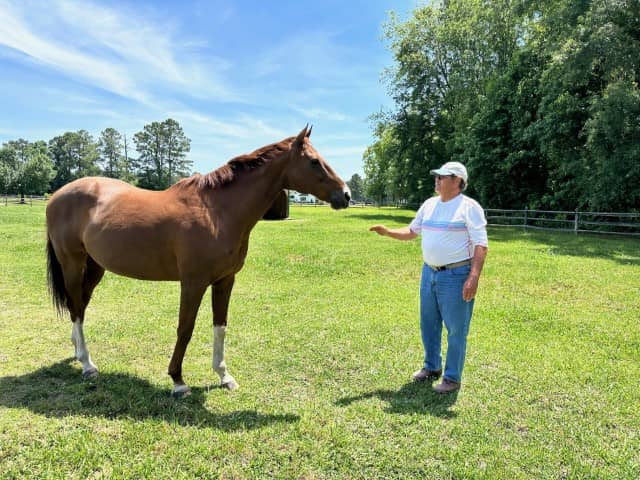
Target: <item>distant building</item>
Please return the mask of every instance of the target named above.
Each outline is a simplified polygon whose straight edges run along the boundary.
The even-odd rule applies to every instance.
[[[290,189],[289,194],[289,198],[290,202],[297,203],[303,203],[312,204],[319,203],[318,199],[314,196],[310,194],[299,193],[299,192]]]

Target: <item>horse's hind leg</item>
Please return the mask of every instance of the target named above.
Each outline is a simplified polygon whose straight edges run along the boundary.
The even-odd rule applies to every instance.
[[[63,263],[64,281],[68,296],[68,308],[71,316],[72,326],[72,334],[71,339],[75,349],[75,356],[82,364],[82,375],[86,378],[98,375],[98,369],[92,361],[86,345],[83,329],[85,311],[94,288],[102,278],[105,270],[92,260],[87,254],[73,258],[67,258]]]
[[[89,255],[86,262],[86,268],[83,280],[83,296],[84,310],[87,307],[94,289],[101,280],[105,272],[104,268],[97,264]]]

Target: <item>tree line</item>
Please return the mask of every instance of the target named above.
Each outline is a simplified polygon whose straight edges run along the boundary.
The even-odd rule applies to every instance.
[[[125,136],[112,127],[102,131],[97,141],[85,130],[64,133],[46,142],[42,140],[33,142],[22,139],[5,142],[0,150],[0,192],[12,194],[35,195],[51,192],[76,179],[87,176],[100,175],[123,180],[141,187],[157,190],[165,189],[179,179],[189,175],[193,162],[186,157],[190,149],[190,141],[177,121],[170,118],[162,122],[151,122],[132,137],[136,155],[132,155],[132,149]]]
[[[428,171],[450,160],[464,162],[470,173],[469,193],[487,207],[609,211],[640,211],[640,0],[445,0],[417,8],[408,20],[402,21],[393,15],[385,26],[385,35],[394,57],[394,64],[384,75],[395,107],[372,116],[375,140],[364,153],[365,195],[380,201],[404,201],[417,204],[433,194],[433,181]]]

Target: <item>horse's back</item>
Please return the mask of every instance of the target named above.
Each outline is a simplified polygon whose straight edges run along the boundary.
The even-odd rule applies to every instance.
[[[65,185],[56,191],[49,200],[47,208],[48,213],[64,207],[71,204],[76,207],[85,206],[90,207],[96,205],[98,200],[106,194],[138,189],[120,180],[102,177],[85,177],[73,181]]]
[[[136,188],[120,180],[100,177],[85,177],[69,183],[57,190],[48,201],[46,211],[47,225],[50,236],[55,236],[58,231],[64,230],[77,232],[83,228],[89,220],[92,213],[101,202],[103,203],[115,194]]]
[[[117,212],[117,205],[130,203],[130,201],[122,202],[122,197],[146,197],[145,191],[132,186],[120,180],[101,177],[85,177],[69,183],[62,187],[54,193],[47,204],[46,215],[48,236],[58,254],[67,255],[84,255],[99,256],[99,252],[93,252],[94,248],[90,232],[103,229],[109,228],[106,212],[112,212],[110,221],[123,224],[128,212]],[[118,250],[118,244],[110,245],[114,250]],[[140,203],[132,208],[142,209]],[[114,205],[116,211],[114,219]]]
[[[63,187],[52,196],[47,211],[48,234],[57,251],[64,250],[89,255],[102,267],[115,273],[140,279],[163,280],[178,280],[178,271],[175,236],[179,234],[181,224],[192,215],[183,200],[171,189],[159,192],[140,189],[118,180],[98,177],[87,177],[73,182]]]

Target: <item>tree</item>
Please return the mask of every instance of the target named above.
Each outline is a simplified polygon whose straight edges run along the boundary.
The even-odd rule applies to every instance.
[[[588,208],[597,211],[636,211],[640,205],[640,132],[640,91],[637,84],[631,83],[627,80],[621,79],[608,85],[602,96],[592,102],[590,118],[585,125],[589,163],[590,185],[587,202]]]
[[[394,127],[381,122],[378,125],[377,136],[380,138],[373,145],[367,148],[363,156],[365,177],[365,195],[380,203],[394,200],[400,195],[401,183],[396,183],[395,165],[400,154],[399,149],[399,142],[395,135]]]
[[[387,186],[395,191],[385,191],[384,195],[413,203],[420,203],[433,192],[433,183],[428,175],[430,170],[453,158],[465,146],[460,141],[466,132],[485,92],[487,82],[507,68],[520,37],[517,19],[523,14],[509,0],[498,0],[489,3],[482,0],[449,0],[418,8],[407,22],[400,22],[394,15],[386,26],[385,33],[396,62],[386,75],[396,106],[395,112],[387,117],[382,128],[377,127],[377,133],[385,133],[383,144],[396,143],[391,155],[380,156],[384,148],[368,152],[369,169],[373,167],[372,162],[383,159]],[[374,181],[378,189],[381,184],[379,178]]]
[[[139,167],[139,185],[146,188],[159,189],[167,188],[178,179],[188,175],[192,162],[185,157],[190,150],[190,140],[185,135],[178,122],[172,119],[168,119],[163,122],[153,122],[145,126],[143,131],[134,134],[134,142],[137,150],[140,155],[138,159]]]
[[[124,158],[122,154],[123,144],[122,135],[116,130],[112,128],[107,128],[101,132],[100,138],[98,142],[98,148],[104,176],[115,178],[121,178],[124,172]]]
[[[189,175],[193,162],[186,159],[186,155],[190,150],[190,139],[186,137],[182,128],[177,121],[169,118],[162,123],[164,137],[166,142],[166,160],[169,180],[170,184],[179,178],[184,177]]]
[[[21,193],[32,195],[41,195],[49,190],[50,183],[55,174],[53,164],[48,154],[47,144],[43,141],[40,141],[30,144],[28,151],[28,159],[23,165],[21,177],[21,182],[23,190]]]
[[[637,150],[633,147],[640,131],[640,124],[633,122],[640,71],[637,52],[640,48],[640,31],[637,20],[640,14],[640,4],[636,1],[615,1],[594,0],[578,2],[577,6],[567,2],[565,9],[569,14],[571,28],[562,31],[553,47],[553,54],[542,76],[539,130],[541,153],[547,157],[549,177],[548,190],[548,205],[553,208],[572,209],[577,208],[607,210],[614,209],[638,209],[638,203],[620,201],[618,194],[630,199],[634,198],[638,177],[632,174],[633,181],[622,184],[610,181],[609,173],[620,170],[628,162],[633,163]],[[626,127],[616,122],[610,126],[604,124],[619,119],[629,123]],[[619,194],[605,193],[606,189],[615,189]],[[625,174],[634,172],[634,169],[626,169]],[[622,160],[625,155],[632,155],[626,160]],[[610,155],[612,151],[623,155]]]
[[[483,204],[488,204],[495,208],[537,208],[542,206],[547,187],[546,162],[540,151],[536,131],[536,122],[538,118],[540,71],[546,59],[535,50],[517,53],[506,72],[487,86],[487,91],[465,134],[459,136],[457,142],[463,149],[454,157],[466,165],[470,176],[469,194],[476,198]]]
[[[351,196],[353,200],[358,201],[364,201],[364,183],[362,179],[359,174],[354,174],[351,179],[346,182],[349,187],[351,191]]]
[[[46,143],[41,141],[31,143],[23,139],[6,142],[0,150],[0,192],[24,195],[37,195],[45,193],[49,188],[49,183],[53,176],[53,165],[48,156]]]
[[[427,194],[432,186],[427,184],[428,170],[449,160],[459,160],[467,165],[470,175],[469,193],[487,206],[509,208],[628,210],[640,210],[638,178],[640,125],[638,120],[640,28],[640,2],[636,0],[443,0],[415,10],[411,18],[402,24],[393,17],[386,30],[396,65],[386,73],[396,109],[384,116],[375,129],[376,142],[365,153],[365,170],[368,186],[377,198],[398,196],[413,203]]]
[[[0,151],[0,192],[5,193],[15,193],[14,188],[16,181],[15,181],[17,173],[17,163],[16,152],[5,143]]]
[[[51,183],[52,190],[55,190],[68,183],[76,179],[87,176],[100,174],[100,170],[97,164],[99,157],[97,146],[90,134],[86,130],[81,130],[77,132],[67,132],[60,136],[55,137],[49,141],[49,154],[53,162],[56,172],[55,176]]]

